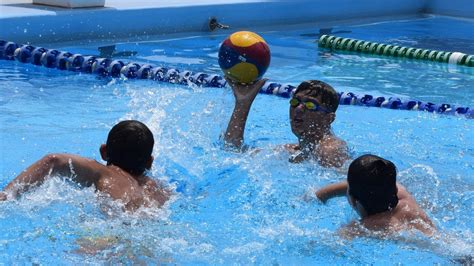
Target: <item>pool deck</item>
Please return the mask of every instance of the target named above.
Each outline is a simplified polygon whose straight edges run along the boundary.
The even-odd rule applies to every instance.
[[[233,30],[250,29],[257,27],[311,23],[323,26],[337,25],[345,21],[375,21],[390,17],[400,18],[413,17],[428,13],[474,18],[474,7],[472,0],[451,0],[449,6],[441,0],[358,0],[356,6],[352,0],[222,0],[173,0],[163,1],[141,0],[136,1],[122,0],[106,0],[105,7],[83,8],[66,8],[32,4],[31,0],[1,0],[0,9],[0,39],[22,43],[48,43],[77,41],[129,39],[144,40],[148,36],[192,32],[209,32],[208,23],[211,17],[217,18],[219,22],[230,26]]]

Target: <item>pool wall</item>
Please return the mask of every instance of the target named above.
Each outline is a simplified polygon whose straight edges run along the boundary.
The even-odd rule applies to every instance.
[[[474,0],[449,0],[451,1],[443,0],[430,0],[427,7],[425,12],[440,15],[453,16],[474,19]]]
[[[207,31],[209,18],[216,17],[221,23],[226,24],[235,30],[274,25],[287,25],[310,22],[325,27],[355,20],[359,22],[384,20],[388,17],[397,18],[416,17],[425,14],[436,14],[474,18],[474,9],[473,0],[394,0],[377,1],[373,0],[360,0],[356,2],[349,0],[304,0],[282,1],[242,0],[223,0],[218,2],[207,0],[196,0],[166,1],[166,3],[158,3],[142,0],[131,2],[120,0],[106,1],[105,8],[87,8],[71,9],[36,5],[15,0],[4,0],[0,6],[1,39],[21,43],[39,44],[57,42],[96,40],[117,40],[131,38],[138,41],[145,40],[149,35]]]
[[[426,0],[387,0],[383,1],[365,0],[359,0],[356,5],[353,0],[306,0],[284,1],[239,0],[222,0],[217,4],[212,1],[173,1],[166,3],[152,3],[148,1],[129,3],[117,0],[106,2],[106,8],[96,8],[70,9],[27,4],[4,4],[0,6],[1,39],[22,43],[30,42],[34,44],[92,39],[115,40],[122,38],[136,37],[142,39],[149,35],[188,32],[196,32],[207,30],[209,17],[217,17],[220,22],[230,25],[232,29],[239,29],[262,26],[316,22],[321,24],[349,20],[364,20],[368,18],[375,19],[388,16],[403,17],[420,15],[426,8]]]

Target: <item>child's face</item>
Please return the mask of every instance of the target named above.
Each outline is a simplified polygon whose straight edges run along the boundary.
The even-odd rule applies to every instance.
[[[297,92],[299,93],[295,94],[290,105],[289,114],[292,131],[297,137],[301,137],[305,138],[313,136],[318,134],[321,130],[321,129],[329,127],[332,121],[331,122],[330,116],[332,113],[326,111],[326,109],[321,105],[321,101],[320,97],[314,97],[306,95],[303,93]]]

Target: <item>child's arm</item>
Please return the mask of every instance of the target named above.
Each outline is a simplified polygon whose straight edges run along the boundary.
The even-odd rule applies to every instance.
[[[348,185],[346,181],[345,181],[338,183],[329,185],[315,192],[318,199],[322,201],[322,202],[326,202],[329,199],[335,197],[342,196],[346,195],[346,190],[347,192]]]
[[[228,79],[226,79],[228,83],[231,87],[233,91],[235,98],[235,106],[230,120],[226,131],[224,137],[225,144],[240,148],[243,143],[243,137],[246,123],[250,108],[255,98],[259,91],[266,81],[266,79],[260,80],[252,84],[246,85],[239,84],[235,83]]]
[[[53,175],[71,176],[75,181],[84,185],[92,185],[98,177],[98,172],[95,170],[100,164],[95,161],[74,155],[64,154],[50,154],[45,156],[41,159],[34,163],[26,169],[6,186],[0,196],[0,200],[6,200],[7,196],[15,198],[24,192],[43,183],[48,178]]]

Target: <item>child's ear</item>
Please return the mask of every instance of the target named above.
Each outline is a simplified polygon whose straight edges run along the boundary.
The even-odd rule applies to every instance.
[[[347,198],[349,203],[351,206],[351,207],[355,208],[356,206],[356,202],[357,202],[355,198],[349,194],[347,194]]]
[[[104,161],[108,161],[107,154],[107,149],[106,144],[102,144],[100,147],[100,151],[101,157]]]
[[[146,164],[146,169],[149,170],[151,169],[154,159],[154,156],[151,155],[147,161]]]
[[[336,115],[334,112],[332,112],[328,114],[329,124],[331,124],[335,121]]]
[[[332,124],[335,120],[336,116],[334,112],[329,113],[325,114],[324,118],[323,118],[326,124],[328,125]]]
[[[353,205],[354,208],[358,213],[361,217],[362,218],[368,216],[366,211],[365,209],[360,202],[354,199],[355,203],[355,205]]]

